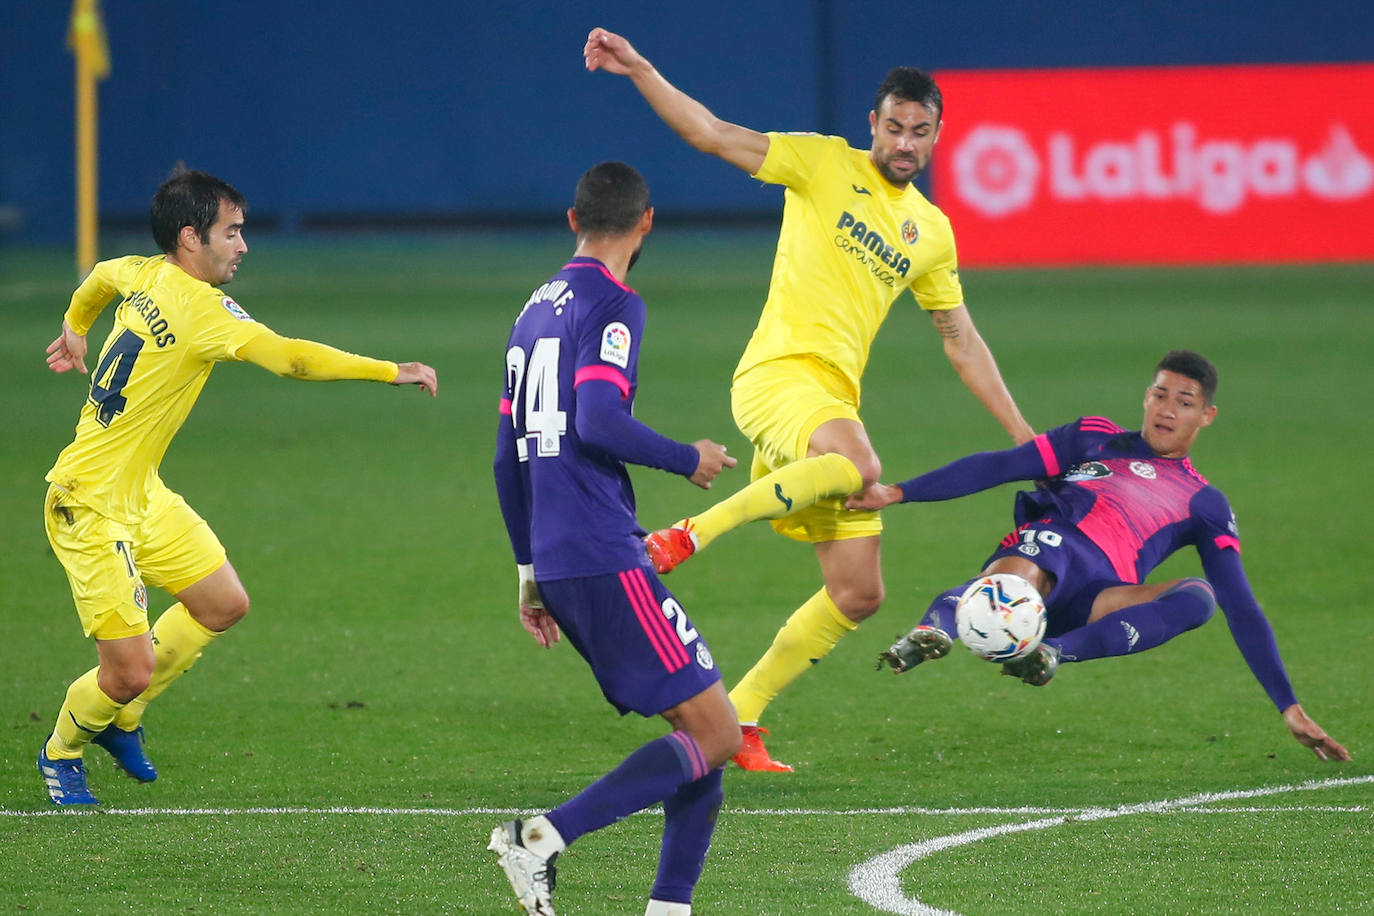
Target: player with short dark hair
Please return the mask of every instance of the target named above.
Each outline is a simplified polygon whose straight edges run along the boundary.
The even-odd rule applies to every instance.
[[[150,220],[154,241],[165,254],[175,255],[180,242],[180,232],[183,227],[190,226],[201,243],[208,243],[210,230],[218,218],[221,201],[247,215],[248,207],[245,198],[239,191],[225,181],[204,172],[179,167],[158,189],[153,199],[150,211]]]
[[[1037,436],[1033,441],[1010,450],[971,455],[897,485],[878,485],[849,504],[868,511],[897,503],[947,500],[1018,480],[1037,480],[1037,489],[1016,495],[1015,528],[989,557],[981,574],[1006,573],[1024,578],[1044,596],[1048,619],[1045,639],[1029,656],[1003,664],[1003,672],[1036,686],[1047,684],[1060,664],[1146,651],[1207,622],[1219,601],[1239,650],[1296,739],[1324,760],[1348,760],[1348,752],[1302,711],[1286,673],[1270,625],[1254,596],[1242,565],[1237,524],[1226,497],[1195,470],[1188,456],[1199,431],[1214,422],[1217,371],[1209,361],[1191,350],[1172,350],[1159,363],[1145,395],[1143,425],[1139,431],[1126,431],[1104,417],[1085,417]],[[937,596],[919,625],[879,658],[900,672],[948,653],[955,630],[955,608],[967,582]],[[1205,575],[1144,585],[1145,577],[1166,558],[1187,545],[1197,549]]]
[[[876,91],[873,108],[874,112],[882,110],[885,102],[889,99],[919,103],[933,114],[938,124],[942,117],[943,101],[941,91],[932,77],[920,69],[907,66],[898,66],[890,70]]]
[[[895,300],[907,288],[931,318],[953,369],[1016,443],[1034,435],[1003,383],[998,367],[964,303],[950,221],[911,184],[928,164],[939,135],[943,100],[932,79],[911,67],[890,72],[869,114],[870,150],[852,149],[843,137],[756,131],[720,119],[669,82],[621,36],[594,28],[584,47],[586,67],[628,77],[661,118],[693,147],[718,157],[764,182],[785,185],[784,209],[769,292],[760,320],[734,372],[731,395],[735,422],[756,449],[748,488],[648,538],[646,544],[658,570],[665,573],[722,534],[750,521],[767,518],[781,534],[813,545],[825,584],[788,619],[765,654],[729,694],[745,727],[744,748],[734,761],[745,770],[787,771],[764,747],[759,717],[779,692],[831,651],[840,639],[877,610],[884,596],[880,564],[880,516],[845,511],[844,498],[878,482],[882,468],[859,413],[861,379],[874,338]]]
[[[573,258],[527,299],[509,335],[494,469],[499,500],[518,568],[520,622],[541,646],[549,647],[565,634],[589,665],[607,700],[620,712],[663,717],[674,731],[642,746],[596,782],[546,814],[508,822],[492,830],[490,845],[526,914],[553,914],[554,858],[577,838],[661,801],[666,816],[658,871],[646,916],[687,916],[721,803],[723,765],[740,746],[740,730],[709,648],[678,601],[664,588],[645,555],[627,463],[667,470],[707,489],[721,469],[736,465],[723,447],[705,438],[689,445],[664,437],[632,416],[647,306],[624,281],[654,220],[646,183],[637,171],[621,162],[597,164],[581,177],[567,219],[578,240]]]
[[[87,743],[109,750],[119,767],[142,782],[158,777],[143,749],[141,720],[148,703],[195,663],[204,648],[247,613],[249,598],[218,539],[205,521],[158,477],[159,463],[218,361],[245,360],[286,376],[309,380],[356,379],[416,385],[434,395],[438,388],[434,369],[419,363],[395,363],[358,356],[313,342],[279,337],[216,287],[232,280],[247,249],[243,236],[245,198],[228,184],[202,172],[179,170],[156,192],[151,215],[154,234],[165,255],[123,257],[98,263],[72,296],[59,337],[48,346],[47,364],[54,372],[86,371],[87,333],[113,295],[123,297],[96,366],[74,436],[49,472],[44,521],[52,548],[65,568],[85,635],[95,640],[99,664],[70,685],[52,733],[40,750],[37,762],[51,800],[58,805],[94,805],[82,761]],[[162,587],[177,599],[149,628],[147,584]]]

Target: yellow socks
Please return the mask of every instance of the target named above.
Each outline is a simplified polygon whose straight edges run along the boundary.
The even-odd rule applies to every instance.
[[[785,466],[758,479],[690,520],[692,533],[696,536],[698,549],[703,548],[720,535],[755,520],[781,518],[812,505],[820,499],[858,492],[862,487],[862,477],[852,461],[840,454],[833,453],[804,459]]]
[[[152,628],[152,637],[154,644],[155,664],[148,688],[116,713],[113,721],[119,728],[130,731],[139,726],[148,702],[155,698],[173,682],[193,666],[202,653],[202,649],[220,635],[197,622],[181,603],[176,603],[161,615]]]
[[[770,648],[729,694],[741,723],[756,725],[763,711],[782,689],[831,651],[842,637],[856,628],[857,624],[844,617],[823,587],[798,609],[778,632]]]
[[[88,671],[70,685],[51,737],[47,741],[46,754],[51,759],[73,759],[82,757],[85,745],[109,725],[122,705],[114,701],[101,690],[97,682],[98,667]]]

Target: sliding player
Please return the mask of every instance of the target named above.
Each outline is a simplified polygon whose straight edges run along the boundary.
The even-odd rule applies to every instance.
[[[938,501],[978,492],[1013,480],[1047,480],[1037,491],[1018,493],[1015,511],[1016,528],[990,557],[980,575],[1009,572],[1028,581],[1045,597],[1048,615],[1047,636],[1033,654],[1003,665],[1003,672],[1036,686],[1047,685],[1061,662],[1076,662],[1149,650],[1209,620],[1219,600],[1238,648],[1296,739],[1324,760],[1349,760],[1348,752],[1302,711],[1282,663],[1272,630],[1252,592],[1241,561],[1239,534],[1227,499],[1195,470],[1187,456],[1200,430],[1214,421],[1217,374],[1211,363],[1195,352],[1175,349],[1162,359],[1146,392],[1142,430],[1128,433],[1104,417],[1085,417],[1036,437],[1032,442],[1010,450],[972,455],[897,485],[879,485],[849,504],[868,511],[900,502]],[[900,672],[950,651],[957,601],[967,583],[938,595],[919,625],[879,658]],[[1142,585],[1149,572],[1177,550],[1191,545],[1198,551],[1206,578],[1189,578]]]
[[[204,648],[245,615],[250,600],[218,539],[203,519],[159,478],[158,469],[165,451],[195,403],[216,361],[245,360],[285,376],[309,380],[358,379],[419,386],[432,395],[438,390],[434,369],[419,363],[398,364],[357,356],[316,343],[279,337],[215,287],[232,281],[247,247],[243,238],[245,200],[232,186],[203,172],[182,170],[157,190],[151,209],[152,234],[164,255],[124,257],[99,263],[73,294],[59,337],[49,345],[47,363],[54,372],[86,371],[87,333],[112,296],[121,296],[113,327],[100,354],[74,438],[48,473],[45,522],[50,544],[65,568],[85,636],[94,638],[99,664],[70,685],[52,732],[38,754],[38,765],[51,800],[58,805],[94,805],[83,762],[85,746],[92,742],[110,751],[119,767],[140,781],[152,782],[158,774],[144,752],[141,721],[147,704],[194,664]],[[177,599],[149,631],[147,584],[162,587]]]

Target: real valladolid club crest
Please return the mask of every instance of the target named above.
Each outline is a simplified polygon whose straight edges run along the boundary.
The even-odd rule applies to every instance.
[[[909,245],[915,243],[918,237],[918,230],[916,224],[911,220],[906,220],[902,226],[902,236],[905,243]]]

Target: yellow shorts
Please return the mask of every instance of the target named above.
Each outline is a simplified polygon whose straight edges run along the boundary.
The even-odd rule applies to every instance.
[[[776,359],[753,366],[735,378],[732,387],[732,412],[737,425],[756,448],[751,467],[751,480],[756,480],[777,469],[807,457],[812,434],[824,423],[834,419],[850,419],[860,423],[857,407],[857,393],[845,377],[821,360],[806,355]],[[856,512],[844,508],[844,497],[824,499],[791,515],[769,522],[779,533],[799,541],[813,543],[872,536],[882,532],[882,521],[878,512]]]
[[[148,632],[148,597],[145,581],[174,594],[210,575],[226,561],[226,551],[206,522],[179,495],[165,488],[153,496],[148,515],[136,525],[123,525],[71,500],[64,490],[50,484],[45,502],[45,526],[50,544],[66,572],[85,635],[110,640]]]

